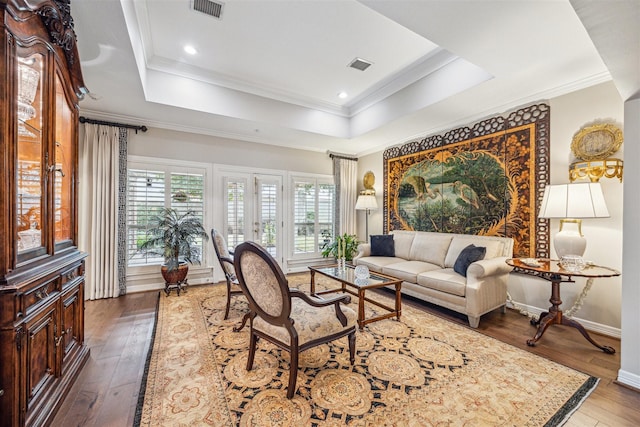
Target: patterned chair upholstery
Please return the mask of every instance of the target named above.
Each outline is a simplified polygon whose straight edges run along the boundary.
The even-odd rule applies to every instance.
[[[232,296],[238,296],[243,294],[242,290],[239,286],[235,270],[233,257],[234,253],[228,250],[224,236],[215,229],[211,229],[211,235],[213,244],[217,257],[225,276],[227,288],[227,298],[224,319],[227,319],[229,314],[231,299]],[[243,318],[241,326],[234,328],[235,332],[241,330],[245,325],[248,318],[248,313]]]
[[[286,278],[278,265],[273,258],[264,248],[253,242],[244,242],[235,248],[235,267],[240,285],[249,302],[250,335],[249,352],[247,363],[247,371],[252,369],[255,355],[257,339],[260,337],[274,344],[290,353],[290,368],[287,398],[291,399],[295,393],[298,367],[299,352],[347,336],[349,345],[350,363],[354,364],[355,354],[355,339],[357,315],[354,310],[340,303],[348,304],[351,298],[347,295],[339,295],[329,299],[310,296],[296,289],[290,289]]]

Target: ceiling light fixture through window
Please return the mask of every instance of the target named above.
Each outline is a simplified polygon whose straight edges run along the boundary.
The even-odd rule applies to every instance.
[[[198,54],[197,53],[197,51],[193,46],[189,45],[185,45],[184,47],[184,51],[189,54],[192,55]]]
[[[342,91],[343,92],[338,93],[338,97],[341,99],[345,99],[349,96],[348,95],[346,92]]]

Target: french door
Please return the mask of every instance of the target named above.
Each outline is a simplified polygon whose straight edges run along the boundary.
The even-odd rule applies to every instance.
[[[282,176],[278,175],[225,172],[223,179],[224,205],[222,214],[223,220],[223,227],[221,231],[227,240],[227,244],[230,249],[245,241],[253,241],[261,245],[284,267],[283,245],[282,194]]]

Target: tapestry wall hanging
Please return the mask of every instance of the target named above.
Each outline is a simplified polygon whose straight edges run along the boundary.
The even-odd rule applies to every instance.
[[[504,116],[496,116],[471,125],[386,149],[384,153],[384,231],[399,230],[412,230],[510,237],[514,239],[514,257],[528,257],[545,258],[549,257],[549,219],[537,219],[538,205],[542,199],[545,185],[549,183],[549,132],[550,110],[547,104],[538,104],[519,109]]]

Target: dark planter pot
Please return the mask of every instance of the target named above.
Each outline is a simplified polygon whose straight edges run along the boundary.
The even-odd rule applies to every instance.
[[[167,265],[162,265],[161,269],[161,273],[167,285],[174,285],[179,284],[184,282],[188,272],[189,268],[188,263],[184,262],[179,264],[179,268],[169,271]]]

